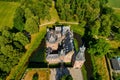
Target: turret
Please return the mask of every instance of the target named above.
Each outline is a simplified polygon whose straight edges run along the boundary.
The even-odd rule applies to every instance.
[[[85,61],[85,50],[86,48],[84,46],[83,44],[83,46],[79,48],[79,51],[75,57],[74,63],[73,66],[75,68],[81,68],[83,64]]]

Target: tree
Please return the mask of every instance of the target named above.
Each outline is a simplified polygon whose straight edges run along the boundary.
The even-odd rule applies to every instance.
[[[93,76],[94,80],[102,80],[102,76],[97,72],[93,72],[95,73],[93,75],[95,76]]]
[[[101,35],[108,37],[110,35],[112,22],[110,20],[110,15],[102,15],[101,18],[101,25],[100,30],[99,30]]]
[[[37,27],[39,26],[37,22],[38,21],[34,19],[36,18],[28,18],[25,25],[25,30],[31,34],[38,32],[39,28]]]
[[[29,41],[27,37],[21,32],[19,32],[15,34],[14,40],[19,42],[24,46],[29,43]]]
[[[23,9],[20,7],[19,6],[16,10],[14,18],[13,22],[14,20],[14,26],[17,30],[22,31],[24,28],[24,24],[26,20],[25,19],[24,13],[25,15],[24,9]]]
[[[97,20],[93,22],[94,23],[90,25],[90,33],[93,37],[94,36],[99,34],[100,25],[100,22],[101,21]]]
[[[34,16],[34,15],[29,8],[26,8],[25,11],[25,18],[27,19],[33,16]]]
[[[9,39],[5,38],[4,36],[0,36],[0,47],[5,45],[9,43],[10,43]]]
[[[33,76],[32,80],[38,80],[38,73],[35,73]]]
[[[70,75],[63,75],[61,79],[59,80],[73,80],[72,76]]]
[[[94,41],[90,41],[89,44],[88,53],[92,54],[90,55],[103,56],[108,53],[110,48],[110,44],[107,43],[104,39],[100,38],[101,39],[98,39]]]

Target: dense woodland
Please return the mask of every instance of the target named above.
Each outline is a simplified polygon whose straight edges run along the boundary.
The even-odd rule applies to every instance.
[[[24,46],[29,43],[29,42],[28,38],[23,34],[25,33],[19,32],[15,32],[11,29],[9,29],[9,28],[5,26],[3,29],[0,29],[0,65],[1,63],[0,68],[0,72],[1,72],[0,74],[0,78],[3,79],[5,78],[3,77],[5,77],[8,72],[9,74],[9,72],[13,66],[17,65],[21,56],[25,53],[26,50],[25,50]]]
[[[120,41],[120,20],[114,14],[114,10],[110,7],[106,5],[108,1],[106,0],[54,0],[55,2],[55,7],[61,20],[70,21],[75,21],[79,22],[79,26],[85,28],[85,33],[83,37],[84,41],[85,41],[88,52],[92,55],[99,56],[103,56],[109,52],[111,53],[115,51],[118,51],[119,53],[119,48],[116,50],[114,49],[110,52],[111,47],[110,47],[109,43],[105,42],[107,41],[98,37],[104,37],[108,39],[110,38],[113,40],[115,40]],[[12,29],[6,26],[5,27],[0,29],[0,80],[3,80],[8,75],[10,71],[13,66],[17,65],[22,55],[26,52],[25,45],[29,43],[30,42],[31,34],[37,33],[39,31],[40,19],[45,19],[46,15],[48,17],[50,17],[49,10],[52,5],[52,0],[21,0],[21,4],[16,10],[14,17],[14,24]],[[93,80],[101,80],[101,76],[97,78],[96,74],[98,73],[95,71]],[[5,0],[8,1],[20,1],[18,0]],[[115,56],[113,55],[114,56],[109,56],[111,57]],[[104,50],[103,48],[104,46]]]

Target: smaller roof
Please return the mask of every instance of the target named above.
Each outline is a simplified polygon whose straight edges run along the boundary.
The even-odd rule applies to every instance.
[[[80,61],[78,60],[84,60],[85,62],[85,49],[84,45],[81,47],[80,47],[79,51],[76,56],[76,60]]]
[[[61,27],[55,27],[55,31],[61,32]]]
[[[120,70],[120,62],[118,58],[114,58],[116,59],[111,59],[111,65],[114,70]]]
[[[46,39],[51,43],[55,43],[57,40],[57,36],[53,30],[49,31],[47,33],[47,38]]]

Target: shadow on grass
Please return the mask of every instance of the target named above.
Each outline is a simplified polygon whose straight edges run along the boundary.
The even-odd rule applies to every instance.
[[[49,67],[48,66],[48,63],[46,62],[45,51],[46,47],[45,49],[45,38],[44,38],[39,46],[32,54],[29,60],[28,68],[42,68],[40,67],[45,68]]]

